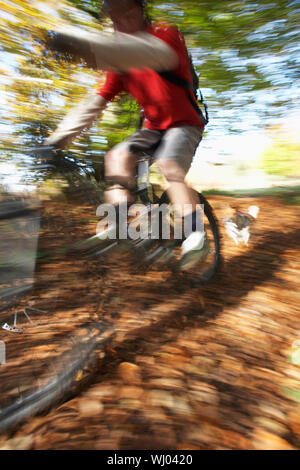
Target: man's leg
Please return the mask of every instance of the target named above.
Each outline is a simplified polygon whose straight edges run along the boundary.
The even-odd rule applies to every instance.
[[[173,128],[166,132],[161,144],[156,152],[156,161],[165,177],[168,183],[167,192],[172,204],[177,206],[181,217],[186,238],[182,245],[182,261],[184,267],[189,267],[206,256],[208,247],[203,228],[203,221],[202,212],[199,207],[200,202],[196,191],[189,187],[185,181],[185,177],[191,163],[193,156],[202,136],[201,130],[191,126],[184,126],[179,128]]]
[[[194,232],[198,232],[198,235],[193,236],[196,246],[201,245],[203,236],[203,221],[202,212],[200,208],[200,201],[197,192],[186,184],[185,179],[186,173],[180,165],[175,161],[164,159],[156,160],[168,183],[167,192],[172,205],[176,206],[175,217],[176,224],[181,224],[182,236],[187,238]]]
[[[110,188],[106,191],[105,198],[106,203],[117,205],[126,200],[130,203],[133,202],[133,197],[130,192],[130,188],[134,188],[136,183],[135,179],[136,175],[136,154],[143,152],[147,154],[161,139],[161,133],[158,131],[154,131],[147,129],[141,129],[130,136],[123,142],[114,147],[111,151],[106,154],[105,159],[105,179],[111,184]]]
[[[183,216],[187,215],[192,212],[196,210],[196,206],[200,204],[199,198],[196,191],[188,186],[185,180],[186,173],[182,167],[174,160],[162,159],[158,159],[156,161],[168,183],[167,193],[168,193],[171,203],[179,207]]]
[[[135,183],[135,156],[127,150],[125,145],[119,145],[105,155],[105,173],[106,179],[110,186],[105,192],[105,205],[101,206],[97,215],[102,215],[107,214],[105,218],[100,221],[97,227],[97,235],[100,239],[105,240],[114,239],[119,237],[123,238],[127,236],[127,229],[126,222],[127,218],[128,204],[132,203],[134,198],[130,190]]]
[[[171,202],[179,207],[183,216],[187,216],[196,210],[196,206],[200,203],[197,193],[185,183],[185,177],[190,167],[193,157],[202,137],[202,130],[194,126],[184,126],[176,128],[172,128],[165,133],[161,143],[155,153],[155,159],[168,183],[168,187],[167,191]]]
[[[127,230],[123,225],[125,210],[127,213],[128,207],[133,203],[135,198],[131,190],[136,187],[136,175],[137,155],[141,153],[151,156],[156,145],[160,142],[162,135],[161,131],[154,131],[147,129],[140,129],[106,154],[105,161],[105,177],[110,186],[105,193],[105,200],[106,204],[115,206],[114,214],[115,218],[111,228],[107,227],[107,233],[113,231],[117,224],[120,230],[119,235],[123,238],[127,236]],[[102,236],[106,235],[102,231]]]
[[[135,175],[136,159],[134,155],[125,148],[120,148],[116,147],[116,148],[107,153],[105,157],[105,172],[106,180],[112,184],[105,192],[105,202],[108,204],[117,205],[128,202],[133,202],[133,197],[129,189],[135,186]]]

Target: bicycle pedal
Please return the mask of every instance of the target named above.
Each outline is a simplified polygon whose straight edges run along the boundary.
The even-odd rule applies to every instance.
[[[2,329],[12,332],[20,333],[23,332],[23,329],[13,326],[10,326],[10,325],[6,323],[2,325]]]

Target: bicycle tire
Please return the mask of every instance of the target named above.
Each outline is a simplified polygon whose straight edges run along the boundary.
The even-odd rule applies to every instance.
[[[87,382],[91,380],[91,374],[81,374],[85,369],[90,368],[95,369],[94,365],[97,360],[97,352],[99,348],[104,346],[109,337],[98,337],[99,334],[107,332],[107,325],[103,321],[102,324],[95,323],[88,326],[89,332],[96,328],[98,335],[93,334],[87,335],[81,340],[75,339],[75,342],[70,349],[64,352],[58,359],[57,365],[53,364],[50,368],[56,372],[51,374],[51,378],[46,380],[43,386],[35,387],[23,397],[3,407],[0,411],[0,434],[11,430],[22,423],[28,418],[48,411],[56,405],[65,401],[78,393]],[[79,374],[82,375],[79,380]]]
[[[88,333],[82,338],[72,335],[70,345],[70,336],[64,336],[60,333],[55,336],[55,341],[59,342],[56,356],[53,363],[46,364],[47,360],[39,358],[32,365],[27,362],[21,371],[15,372],[21,363],[20,358],[24,341],[18,336],[23,334],[22,328],[11,326],[12,313],[6,311],[9,304],[17,305],[20,300],[24,301],[23,294],[33,287],[33,278],[30,286],[25,285],[7,286],[7,281],[0,290],[0,310],[6,310],[0,315],[1,325],[5,321],[6,330],[10,327],[9,332],[0,330],[3,339],[9,348],[12,335],[17,335],[17,347],[13,354],[6,358],[5,364],[6,368],[2,384],[3,398],[0,408],[0,433],[11,431],[27,419],[33,416],[49,410],[54,406],[77,394],[86,382],[90,380],[97,368],[94,363],[98,361],[96,352],[105,344],[106,339],[102,336],[108,334],[106,322],[88,324]],[[101,202],[102,188],[98,187],[85,169],[80,167],[77,163],[63,157],[57,157],[55,163],[50,169],[54,175],[59,175],[67,181],[69,190],[73,197],[80,198],[95,206]],[[21,201],[10,201],[2,203],[0,209],[0,221],[4,223],[13,221],[18,218],[33,214],[39,213],[40,207],[35,204]],[[50,260],[81,247],[81,243],[76,242],[71,246],[46,253],[46,258]],[[27,335],[30,334],[30,323],[26,329]],[[37,339],[33,344],[33,348],[39,344]],[[97,329],[97,335],[90,333]],[[86,325],[80,325],[81,330]],[[92,247],[96,251],[97,245]],[[83,378],[78,379],[82,374]],[[5,305],[1,304],[5,301]]]
[[[33,289],[35,270],[31,273],[30,283],[21,282],[18,277],[15,286],[7,277],[8,270],[5,265],[2,270],[6,276],[2,283],[0,291],[0,338],[5,346],[5,357],[1,371],[0,433],[11,431],[27,419],[33,416],[49,410],[54,406],[75,395],[93,375],[97,358],[96,352],[105,342],[101,333],[106,334],[106,322],[82,324],[77,325],[80,330],[87,328],[87,333],[83,336],[69,335],[58,331],[53,336],[53,341],[57,344],[56,352],[51,355],[51,361],[35,354],[22,360],[23,351],[34,351],[36,347],[44,344],[40,339],[33,336],[32,343],[27,341],[30,334],[39,323],[48,325],[48,312],[27,306],[22,310],[22,306],[26,300],[25,293]],[[14,239],[10,231],[14,228],[13,221],[36,213],[36,207],[32,205],[28,208],[25,201],[11,201],[1,204],[0,221],[5,224],[7,220],[10,224],[10,230],[7,235],[3,232],[3,237]],[[24,328],[24,323],[17,324],[17,315],[22,316],[23,312],[29,321]],[[28,308],[36,311],[33,323],[25,310]],[[5,244],[1,252],[5,253]],[[21,240],[26,237],[21,233]],[[55,252],[52,257],[58,256]],[[23,340],[24,330],[26,336]],[[12,305],[11,309],[7,308]]]

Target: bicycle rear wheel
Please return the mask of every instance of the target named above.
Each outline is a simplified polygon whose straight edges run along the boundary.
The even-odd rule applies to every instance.
[[[59,237],[64,240],[70,226],[65,227],[65,215],[58,220],[57,202],[47,216],[49,227],[44,223],[44,243],[38,244],[40,214],[33,204],[16,200],[0,204],[0,410],[0,434],[14,432],[21,423],[30,420],[34,414],[43,413],[55,405],[76,394],[90,381],[99,363],[98,347],[102,348],[102,334],[107,334],[107,325],[95,319],[97,304],[87,291],[94,286],[94,272],[90,272],[89,264],[78,255],[66,257],[64,253],[70,250],[69,245],[61,254],[59,250],[51,250],[51,242]],[[41,248],[46,240],[46,248],[50,247],[49,257],[44,258],[42,264],[36,263]],[[75,220],[73,227],[78,227]]]
[[[206,234],[209,246],[209,250],[208,254],[204,260],[197,263],[195,265],[184,272],[185,278],[193,285],[205,284],[211,281],[217,273],[221,263],[221,249],[220,234],[218,226],[218,222],[211,206],[205,197],[201,193],[197,193],[203,210],[203,228]],[[181,240],[174,240],[172,249],[177,269],[181,269],[180,265],[181,251]],[[160,198],[159,204],[171,204],[168,196],[165,191]]]

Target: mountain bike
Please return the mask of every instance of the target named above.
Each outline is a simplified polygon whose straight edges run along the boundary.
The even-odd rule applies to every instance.
[[[101,231],[94,236],[70,246],[65,251],[77,250],[84,256],[91,257],[104,255],[120,247],[127,248],[140,268],[146,270],[158,264],[164,265],[180,276],[181,271],[180,256],[180,248],[184,234],[178,237],[175,236],[175,222],[176,214],[166,191],[157,188],[151,181],[150,167],[152,163],[151,158],[145,153],[137,154],[136,178],[137,184],[133,194],[139,210],[137,215],[133,216],[131,222],[143,228],[143,224],[147,225],[146,230],[140,230],[139,235],[132,240],[128,235],[120,239],[117,231],[115,237],[109,240],[103,239]],[[210,282],[215,275],[220,264],[220,237],[217,220],[209,203],[202,193],[198,193],[199,201],[202,211],[202,228],[205,232],[209,243],[209,253],[203,262],[199,263],[193,268],[185,271],[184,275],[192,285],[200,285]],[[79,173],[76,162],[72,162],[59,154],[55,161],[55,165],[66,178],[72,183],[73,192],[77,192],[85,172],[81,168]],[[169,233],[165,237],[164,226],[170,228]]]
[[[134,194],[142,209],[140,214],[134,217],[134,223],[148,222],[146,237],[134,239],[103,239],[100,233],[56,250],[45,252],[39,255],[38,263],[53,259],[60,253],[67,257],[75,253],[77,257],[88,260],[95,259],[100,261],[102,257],[123,251],[128,251],[130,260],[136,268],[142,271],[154,269],[168,270],[181,283],[188,283],[193,286],[201,285],[211,281],[219,268],[221,255],[220,250],[220,238],[217,220],[209,203],[203,195],[199,193],[199,199],[203,209],[203,226],[209,242],[209,252],[204,262],[200,263],[189,271],[182,272],[180,266],[180,246],[183,240],[173,237],[175,216],[166,191],[157,189],[150,181],[150,166],[151,162],[146,154],[141,154],[137,160],[137,184]],[[98,351],[106,345],[113,333],[113,326],[105,321],[92,321],[87,324],[80,325],[80,331],[84,330],[84,334],[72,335],[62,339],[65,344],[63,353],[48,367],[43,363],[32,373],[31,381],[26,378],[26,387],[17,381],[22,381],[21,375],[13,379],[8,364],[4,376],[4,380],[0,392],[8,394],[0,407],[0,433],[12,429],[32,415],[43,412],[73,396],[88,382],[92,370],[96,363],[99,369]],[[87,165],[64,154],[53,152],[51,148],[43,148],[43,153],[37,167],[61,176],[67,181],[73,195],[88,197],[95,204],[101,203],[101,191],[96,194],[99,188],[93,179],[90,169]],[[16,297],[28,289],[28,271],[25,282],[19,279],[11,285],[3,285],[0,291],[0,316],[1,322],[5,319],[7,304],[1,302],[10,297]],[[14,214],[21,218],[24,214],[37,217],[37,208],[20,207],[15,203],[15,210],[4,208],[1,214],[2,221],[14,220]],[[13,342],[14,348],[19,354],[22,347],[22,332]],[[163,236],[163,225],[170,227],[170,236],[166,240]],[[5,388],[5,380],[8,376],[12,378],[12,386]],[[158,234],[153,236],[153,220],[158,224]],[[18,333],[16,324],[6,334],[13,334],[14,330]],[[160,212],[161,206],[170,207],[170,211]],[[3,263],[2,270],[7,268]],[[26,334],[31,334],[29,328]]]

